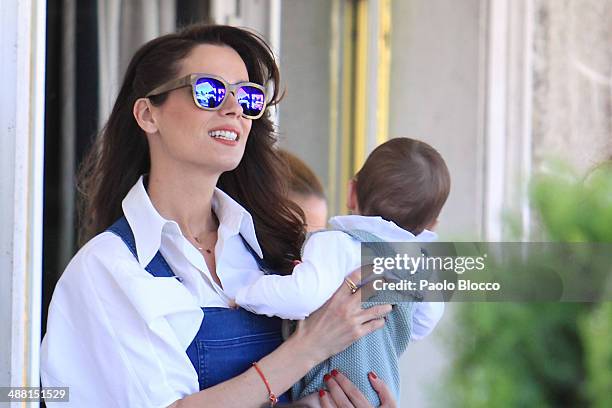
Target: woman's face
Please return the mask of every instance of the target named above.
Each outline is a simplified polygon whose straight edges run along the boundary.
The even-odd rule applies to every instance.
[[[294,201],[304,212],[306,220],[306,232],[312,232],[327,228],[327,203],[325,199],[312,195],[306,195],[294,193],[290,193],[289,196],[290,200]]]
[[[151,148],[151,158],[154,164],[176,168],[194,167],[204,170],[208,173],[217,175],[235,168],[243,156],[247,140],[253,120],[242,117],[242,109],[233,94],[228,93],[222,107],[215,111],[202,110],[195,105],[190,87],[169,91],[166,101],[159,106],[152,106],[152,114],[158,131],[148,137]],[[231,84],[249,80],[247,68],[239,55],[232,47],[206,44],[202,44],[195,47],[182,62],[177,78],[193,73],[213,74],[221,77]],[[217,131],[231,131],[238,135],[237,140],[233,141],[221,138]]]

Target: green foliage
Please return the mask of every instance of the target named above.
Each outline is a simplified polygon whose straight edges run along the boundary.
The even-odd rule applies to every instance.
[[[594,171],[584,180],[579,177],[569,168],[560,164],[555,164],[553,168],[554,174],[539,175],[535,178],[531,189],[533,204],[539,215],[544,229],[550,240],[566,242],[612,242],[612,165],[602,166]]]
[[[550,303],[528,304],[504,303],[471,303],[461,305],[458,322],[461,332],[451,349],[456,356],[451,382],[452,405],[470,407],[508,406],[517,407],[531,407],[584,406],[586,402],[586,392],[583,385],[586,374],[582,357],[584,353],[578,330],[577,322],[583,314],[588,313],[589,305],[581,304],[558,304]]]
[[[457,330],[449,343],[450,354],[455,358],[445,393],[446,405],[464,407],[487,407],[491,406],[534,407],[581,406],[612,407],[612,303],[605,302],[600,304],[572,303],[468,303],[460,305],[457,315]],[[532,202],[541,223],[544,235],[548,240],[570,242],[612,242],[612,166],[602,167],[583,180],[567,167],[557,164],[553,166],[554,174],[544,175],[535,178],[531,187]]]
[[[589,399],[596,408],[612,407],[612,341],[611,337],[612,331],[612,302],[608,302],[602,304],[590,314],[584,317],[581,323],[581,333],[585,348],[585,356],[588,376],[587,389]]]

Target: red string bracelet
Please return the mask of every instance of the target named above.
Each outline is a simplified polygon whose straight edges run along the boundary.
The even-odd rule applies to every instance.
[[[269,383],[265,376],[259,367],[256,362],[251,363],[261,378],[265,385],[269,394],[270,407],[274,407],[278,402],[278,398],[272,391]]]

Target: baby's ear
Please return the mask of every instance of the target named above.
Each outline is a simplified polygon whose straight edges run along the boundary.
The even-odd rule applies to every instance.
[[[354,178],[349,181],[347,195],[347,208],[353,213],[357,213],[358,211],[357,198],[356,186],[356,182]]]
[[[430,231],[434,231],[437,228],[439,221],[440,220],[436,219],[432,222],[427,226],[426,225],[426,229]]]

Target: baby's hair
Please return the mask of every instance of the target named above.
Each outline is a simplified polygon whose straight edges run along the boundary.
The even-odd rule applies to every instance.
[[[448,169],[441,155],[432,147],[424,142],[408,138],[394,138],[377,147],[369,156],[361,169],[356,176],[356,191],[359,210],[362,215],[380,216],[417,235],[436,220],[450,192],[450,177]]]
[[[314,196],[318,198],[325,199],[325,194],[322,184],[317,176],[305,162],[295,155],[283,149],[279,149],[278,153],[286,163],[289,171],[288,178],[288,187],[291,193],[297,194],[306,197]]]

